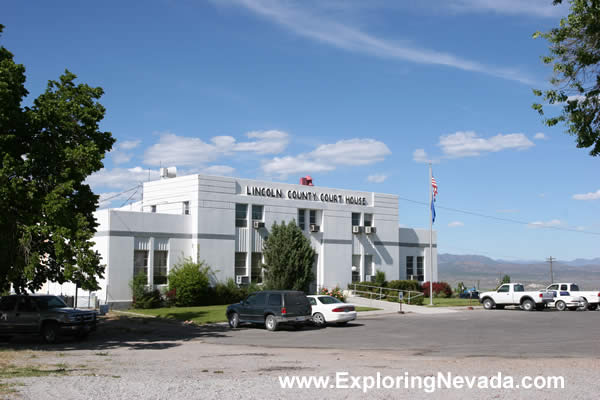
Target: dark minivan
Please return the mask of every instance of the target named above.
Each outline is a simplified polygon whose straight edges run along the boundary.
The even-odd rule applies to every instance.
[[[239,303],[228,306],[226,311],[226,315],[231,328],[237,328],[243,322],[265,324],[266,328],[271,331],[275,331],[280,324],[287,324],[300,329],[312,320],[311,304],[303,292],[279,290],[280,291],[263,291],[252,293],[244,300]]]

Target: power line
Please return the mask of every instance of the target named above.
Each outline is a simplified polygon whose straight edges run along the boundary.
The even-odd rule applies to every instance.
[[[530,222],[508,218],[498,217],[485,214],[477,212],[449,207],[440,206],[436,201],[436,208],[442,209],[455,212],[501,221],[519,224],[521,225],[532,226]],[[600,232],[595,232],[575,229],[573,228],[553,226],[533,225],[534,227],[539,228],[579,233],[592,235],[596,235],[600,236]],[[399,199],[409,202],[429,207],[429,203],[406,198],[400,196]]]
[[[137,194],[139,187],[138,185],[138,187],[120,207],[122,207],[129,202],[132,198],[134,196]]]
[[[133,187],[116,194],[109,197],[101,200],[100,202],[105,202],[113,199],[118,197],[135,189],[138,189],[140,185],[137,185]]]

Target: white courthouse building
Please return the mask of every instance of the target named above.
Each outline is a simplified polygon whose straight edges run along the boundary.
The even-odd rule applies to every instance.
[[[263,243],[273,223],[294,220],[304,232],[317,253],[314,264],[315,280],[311,289],[337,287],[346,288],[350,282],[368,280],[378,271],[385,272],[387,280],[404,279],[429,280],[429,258],[433,259],[433,280],[437,282],[437,238],[433,232],[433,254],[429,255],[429,231],[399,227],[399,200],[395,195],[294,184],[279,183],[195,174],[181,177],[168,177],[143,183],[142,200],[119,209],[103,209],[94,213],[99,224],[94,241],[106,268],[100,291],[94,293],[99,300],[117,306],[125,306],[131,303],[130,283],[135,274],[146,273],[149,285],[161,288],[166,284],[169,271],[184,258],[206,262],[212,269],[217,280],[224,281],[231,277],[240,283],[262,282]],[[65,285],[50,284],[42,290],[55,293],[72,294],[73,290]]]

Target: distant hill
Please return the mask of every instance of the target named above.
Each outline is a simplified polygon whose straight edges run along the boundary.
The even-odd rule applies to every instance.
[[[454,287],[461,281],[468,287],[476,286],[479,280],[479,288],[494,288],[503,275],[508,274],[513,282],[521,282],[525,284],[550,284],[549,264],[544,262],[495,260],[481,255],[466,255],[438,254],[438,268],[440,280],[448,282]],[[584,288],[592,290],[600,289],[600,258],[593,259],[578,259],[571,261],[557,261],[553,263],[554,282],[561,281],[577,282]]]

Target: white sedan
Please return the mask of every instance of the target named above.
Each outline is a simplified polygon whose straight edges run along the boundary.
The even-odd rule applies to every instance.
[[[322,295],[309,295],[307,297],[312,307],[313,322],[318,326],[323,326],[327,323],[336,323],[341,325],[356,319],[357,315],[354,305],[345,303],[332,296]]]

